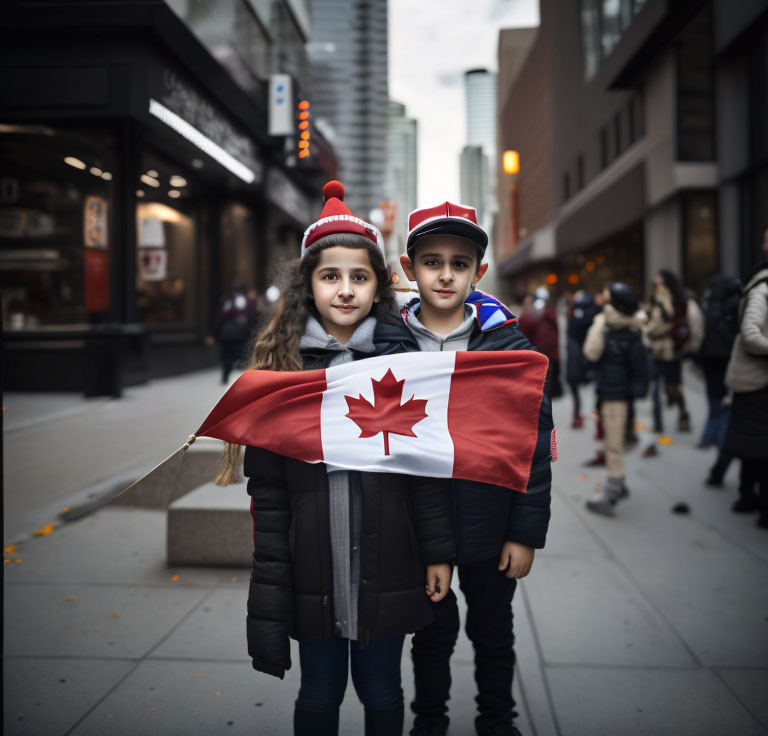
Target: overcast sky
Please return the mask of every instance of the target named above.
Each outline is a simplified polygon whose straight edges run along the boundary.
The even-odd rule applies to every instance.
[[[459,155],[466,142],[463,72],[478,66],[497,70],[498,32],[500,28],[537,26],[539,21],[538,0],[389,0],[389,97],[406,105],[407,115],[419,120],[419,207],[447,200],[459,201]]]

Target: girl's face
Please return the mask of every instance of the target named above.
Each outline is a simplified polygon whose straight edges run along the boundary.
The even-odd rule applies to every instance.
[[[368,316],[374,303],[379,301],[377,280],[370,261],[368,251],[362,248],[351,248],[340,246],[332,246],[321,250],[319,260],[311,275],[312,295],[324,329],[343,344],[348,342],[357,326]]]

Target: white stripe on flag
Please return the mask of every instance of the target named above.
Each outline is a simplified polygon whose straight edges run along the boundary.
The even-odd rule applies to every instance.
[[[455,363],[455,352],[432,352],[428,353],[409,353],[371,358],[326,369],[327,389],[322,397],[321,428],[324,460],[329,466],[356,470],[397,472],[434,477],[452,477],[455,448],[448,430],[447,413],[452,375]],[[362,397],[372,404],[377,405],[372,380],[381,381],[390,368],[396,380],[405,380],[400,399],[400,406],[412,398],[426,400],[426,417],[411,426],[416,437],[390,433],[388,437],[389,455],[385,455],[385,441],[382,431],[372,437],[360,438],[361,428],[346,414],[350,413],[346,397]]]

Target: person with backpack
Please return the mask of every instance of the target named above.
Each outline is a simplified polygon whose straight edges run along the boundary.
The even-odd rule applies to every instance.
[[[646,334],[653,363],[653,409],[654,431],[661,434],[664,430],[662,400],[661,392],[663,384],[668,406],[679,407],[678,431],[690,432],[690,418],[682,388],[682,358],[696,349],[701,340],[702,322],[700,310],[693,299],[689,298],[679,279],[670,271],[662,269],[655,278],[649,318],[646,328]],[[647,451],[656,446],[646,449],[646,456],[656,453]]]
[[[601,417],[603,426],[608,476],[605,483],[586,504],[587,510],[612,517],[616,504],[630,495],[625,482],[624,453],[626,437],[626,427],[629,403],[646,395],[649,381],[648,358],[642,335],[643,313],[638,311],[638,299],[632,287],[623,282],[612,282],[606,288],[604,294],[606,303],[602,313],[596,316],[587,334],[584,345],[584,354],[587,360],[597,364],[597,394],[601,403]]]
[[[732,506],[733,512],[748,512],[759,511],[757,526],[768,529],[768,259],[764,259],[754,267],[747,280],[738,310],[739,333],[735,339],[724,382],[733,392],[732,409],[724,449],[742,460],[739,489],[739,497]]]
[[[706,484],[715,487],[722,485],[724,475],[732,458],[723,448],[730,414],[729,393],[725,383],[725,375],[733,344],[739,329],[738,322],[738,308],[742,292],[742,283],[735,277],[717,275],[710,280],[704,296],[704,337],[698,355],[698,362],[705,376],[709,409],[707,421],[698,446],[704,448],[714,445],[719,448],[717,461],[710,470]]]

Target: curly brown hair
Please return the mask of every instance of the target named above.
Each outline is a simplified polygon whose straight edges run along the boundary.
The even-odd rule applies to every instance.
[[[391,275],[387,268],[381,249],[365,236],[347,233],[329,235],[319,239],[305,256],[287,264],[279,278],[281,295],[267,323],[256,337],[250,351],[249,369],[267,369],[281,371],[295,371],[303,369],[299,343],[310,315],[319,318],[312,294],[311,276],[319,262],[321,251],[329,247],[338,246],[367,250],[377,282],[378,303],[374,303],[370,314],[376,316],[380,311],[394,308],[394,294],[391,287]],[[228,443],[223,450],[215,483],[224,486],[240,481],[241,446]]]

